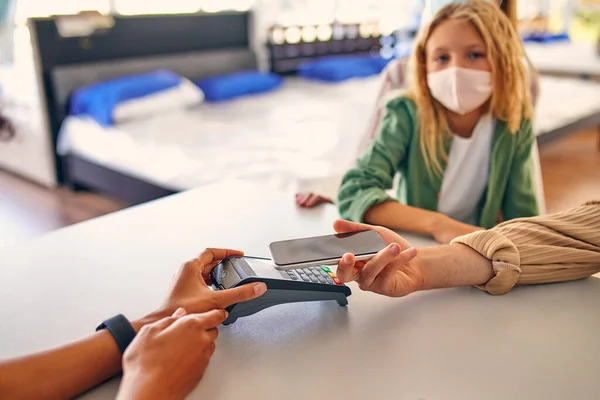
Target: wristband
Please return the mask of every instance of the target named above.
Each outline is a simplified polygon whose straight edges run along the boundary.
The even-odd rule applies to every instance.
[[[96,332],[106,328],[111,334],[115,340],[121,352],[124,353],[129,344],[132,342],[136,335],[136,333],[133,327],[126,317],[121,314],[115,316],[102,322],[96,329]]]

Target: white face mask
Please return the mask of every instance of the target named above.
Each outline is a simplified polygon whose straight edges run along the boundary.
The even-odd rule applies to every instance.
[[[463,115],[476,109],[482,105],[491,97],[492,91],[492,72],[472,69],[467,69],[459,67],[451,67],[440,71],[429,73],[427,77],[428,86],[432,96],[448,109],[458,114]]]

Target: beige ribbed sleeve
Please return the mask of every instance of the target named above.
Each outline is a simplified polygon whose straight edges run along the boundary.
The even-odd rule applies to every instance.
[[[548,283],[575,280],[588,277],[600,271],[600,201],[595,201],[561,213],[508,221],[488,231],[482,231],[456,238],[452,243],[460,243],[468,246],[492,261],[495,276],[480,288],[492,294],[503,294],[511,290],[516,285]]]

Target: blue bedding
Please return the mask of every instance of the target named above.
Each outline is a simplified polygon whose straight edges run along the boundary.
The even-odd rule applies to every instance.
[[[179,75],[167,70],[158,70],[147,73],[117,78],[93,84],[77,89],[71,97],[69,112],[70,115],[89,115],[99,123],[104,126],[109,126],[113,125],[113,110],[119,104],[125,101],[146,96],[158,92],[177,86],[181,83],[182,79]]]
[[[301,64],[297,70],[297,75],[310,79],[332,82],[340,82],[351,78],[366,77],[379,74],[391,60],[379,56],[363,55],[358,56],[334,56],[321,58]]]
[[[265,73],[257,71],[243,71],[235,73],[211,77],[196,81],[194,82],[204,93],[206,100],[210,102],[217,102],[224,101],[244,96],[272,91],[282,85],[283,80],[280,76],[270,73]]]
[[[570,40],[568,33],[564,33],[554,34],[548,33],[538,34],[532,33],[534,34],[523,35],[522,38],[523,42],[549,43],[553,43],[557,42],[568,41]]]

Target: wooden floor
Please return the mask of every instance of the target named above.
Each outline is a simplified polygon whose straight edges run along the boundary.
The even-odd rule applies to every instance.
[[[547,211],[549,213],[558,212],[578,205],[589,200],[600,200],[600,132],[596,130],[589,130],[577,134],[573,134],[544,146],[540,150],[540,155]]]
[[[73,193],[65,188],[50,190],[0,170],[0,247],[17,243],[25,239],[33,237],[67,226],[115,211],[123,208],[124,204],[112,199],[95,194],[83,192]]]
[[[53,230],[122,209],[125,205],[118,201],[92,193],[72,193],[65,189],[49,190],[14,176],[6,172],[0,171],[0,247],[17,243]],[[550,213],[560,211],[580,204],[591,199],[600,199],[600,166],[599,135],[594,129],[566,137],[541,148],[540,153],[547,209]]]

